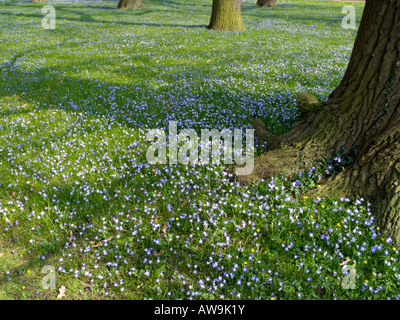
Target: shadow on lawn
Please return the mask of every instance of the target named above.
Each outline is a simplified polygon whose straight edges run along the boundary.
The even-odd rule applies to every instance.
[[[60,241],[55,244],[49,245],[45,251],[40,252],[44,245],[37,247],[38,250],[19,256],[18,248],[26,246],[26,239],[30,238],[30,229],[23,229],[24,223],[21,218],[18,229],[13,229],[6,233],[7,238],[0,242],[0,252],[9,249],[15,249],[15,263],[8,268],[9,274],[1,274],[0,279],[0,289],[7,290],[4,294],[12,295],[14,299],[23,299],[29,290],[29,295],[35,299],[54,299],[58,293],[53,290],[40,290],[40,294],[36,295],[33,290],[40,289],[42,277],[46,274],[40,275],[40,271],[44,265],[53,265],[57,271],[58,261],[65,244],[69,242],[70,230],[55,230]],[[24,72],[18,68],[18,60],[24,56],[29,51],[25,51],[17,54],[7,62],[0,65],[0,73],[6,74],[8,80],[0,89],[0,98],[4,101],[5,97],[15,96],[18,104],[28,104],[39,105],[39,110],[48,110],[57,109],[58,107],[49,103],[45,107],[44,102],[52,101],[56,92],[61,96],[65,95],[69,89],[77,96],[83,97],[97,88],[100,82],[88,80],[72,79],[61,81],[62,76],[51,73],[45,68],[41,69],[36,73]],[[78,224],[85,220],[93,222],[93,215],[90,221],[86,215],[89,211],[99,218],[104,214],[107,207],[101,204],[101,196],[95,193],[88,197],[91,208],[86,208],[82,205],[84,197],[65,197],[64,193],[68,195],[74,188],[70,185],[65,185],[56,181],[51,181],[45,187],[45,192],[52,198],[63,199],[62,203],[69,212],[76,212],[69,219],[70,223]],[[43,189],[43,184],[32,188],[20,184],[13,189],[16,194],[26,196],[34,201],[38,199],[38,192]],[[12,118],[26,115],[32,113],[31,109],[20,109],[0,113],[0,118],[8,117]],[[11,180],[5,175],[0,175],[0,183],[2,191],[0,195],[0,200],[9,196],[8,191],[4,190]],[[46,142],[47,138],[39,136],[39,140],[33,140],[31,146],[40,153],[42,143]],[[28,173],[33,176],[37,171],[28,169],[25,162],[28,159],[21,159],[17,157],[13,163],[23,165]],[[75,236],[78,249],[89,244],[77,232]],[[52,138],[52,142],[56,143],[66,137],[68,134],[67,129]],[[121,178],[115,178],[110,187],[114,189],[122,185]],[[34,271],[39,275],[34,278],[27,276],[27,270]],[[67,107],[62,109],[68,113],[78,112],[74,108]],[[37,210],[37,207],[32,207],[28,204],[25,211]],[[1,219],[0,227],[3,231],[6,226],[5,222]],[[49,210],[50,219],[59,218]],[[46,81],[37,81],[46,72]],[[39,259],[38,254],[45,255],[46,260]],[[0,152],[0,159],[6,156],[5,152]],[[26,286],[26,290],[22,291],[22,285]],[[88,298],[93,297],[90,291]],[[22,81],[28,85],[21,85]],[[60,285],[57,281],[57,290]],[[47,243],[42,237],[41,241]],[[79,251],[74,259],[79,256]]]
[[[26,52],[20,52],[7,62],[0,65],[0,72],[7,75],[9,80],[5,86],[0,88],[0,98],[11,95],[19,96],[20,103],[39,105],[38,111],[59,109],[55,96],[61,97],[70,91],[74,93],[72,98],[81,99],[97,90],[99,85],[105,86],[118,86],[122,84],[116,83],[111,84],[98,81],[77,79],[66,79],[62,81],[62,76],[55,74],[44,68],[32,73],[19,70],[18,65],[18,59],[22,58]],[[114,199],[108,202],[104,201],[101,194],[92,193],[88,196],[76,195],[69,196],[74,190],[74,185],[49,179],[47,184],[38,183],[31,189],[25,185],[19,184],[13,189],[16,193],[29,198],[35,203],[44,200],[38,195],[43,189],[50,199],[56,199],[59,207],[66,212],[68,217],[67,221],[69,225],[95,224],[110,211],[119,209],[121,199]],[[27,278],[26,270],[35,270],[38,274],[44,265],[53,265],[57,271],[59,264],[58,259],[62,257],[61,253],[64,248],[65,244],[69,243],[70,232],[73,232],[76,245],[71,258],[83,262],[85,258],[79,250],[88,246],[90,240],[94,240],[95,236],[100,236],[99,242],[103,235],[97,233],[94,229],[80,235],[78,231],[71,228],[61,230],[56,225],[54,230],[60,241],[53,245],[47,238],[47,234],[39,238],[45,245],[48,241],[49,246],[35,246],[36,250],[16,258],[19,263],[9,268],[10,274],[0,276],[0,287],[5,289],[17,299],[23,298],[21,287],[15,289],[15,284],[25,285]],[[150,193],[155,190],[149,185],[141,185],[140,180],[132,178],[126,183],[126,178],[117,176],[110,179],[109,190],[120,190],[122,195],[129,195],[136,194],[139,201],[129,204],[133,211],[136,206],[147,203],[147,198],[143,197],[143,191]],[[21,229],[25,225],[32,227],[31,222],[20,219],[20,229],[10,230],[5,236],[10,237],[14,232],[14,241],[0,244],[8,248],[15,248],[22,247],[30,237],[30,228]],[[36,151],[32,159],[14,158],[13,163],[24,167],[27,174],[37,176],[38,172],[28,167],[26,161],[31,161],[41,152],[42,146],[48,142],[48,137],[37,137],[30,146]],[[51,142],[55,144],[66,139],[77,139],[69,136],[68,127],[51,137]],[[38,297],[30,291],[28,292],[36,298],[55,298],[57,292],[40,290]],[[32,113],[32,110],[18,110],[8,114],[3,114],[0,116],[14,118]],[[132,266],[139,266],[142,257],[140,253],[136,257],[126,257]],[[39,276],[25,286],[31,288],[40,289],[41,277]],[[177,263],[193,252],[188,249],[174,257]],[[0,174],[0,183],[2,190],[9,182],[9,177]],[[60,218],[49,208],[46,217],[52,221]],[[80,112],[67,104],[62,109],[69,113],[76,113]],[[39,209],[30,203],[26,207],[26,212]],[[81,181],[94,182],[98,176],[87,178]],[[107,108],[103,108],[104,114],[113,117],[112,111],[107,112]],[[119,154],[111,157],[113,161],[118,162]],[[4,221],[0,221],[0,228],[5,229]],[[107,257],[101,263],[114,261]],[[93,131],[87,135],[96,136],[97,131]],[[62,276],[73,278],[72,274],[67,273]],[[163,213],[163,208],[164,204],[160,204],[159,210]],[[41,259],[37,254],[46,256],[46,260]],[[40,76],[46,74],[46,81]],[[10,289],[10,276],[13,289]],[[4,155],[0,151],[0,159]],[[57,282],[57,290],[61,284]],[[113,245],[114,239],[109,243]],[[91,292],[88,297],[93,297]],[[38,81],[39,77],[43,81]],[[51,100],[55,104],[50,104]],[[147,173],[151,175],[151,170]],[[6,196],[5,192],[1,195]]]
[[[125,87],[119,82],[105,82],[91,79],[69,78],[63,78],[62,71],[68,68],[68,66],[48,68],[44,67],[33,72],[24,71],[18,67],[18,60],[30,51],[23,51],[16,54],[8,61],[0,65],[0,72],[8,81],[0,87],[0,98],[7,96],[15,96],[19,102],[37,106],[39,111],[61,109],[69,113],[86,113],[95,118],[100,114],[118,121],[109,105],[101,105],[100,109],[86,110],[81,111],[68,104],[68,100],[72,100],[77,104],[82,101],[92,98],[99,90],[99,86],[105,88],[101,95],[106,95],[111,91],[110,87]],[[38,192],[44,188],[49,199],[62,199],[60,207],[65,207],[68,212],[75,212],[68,221],[78,225],[82,222],[93,223],[93,219],[99,219],[110,210],[116,210],[119,202],[103,203],[101,194],[93,193],[87,197],[87,202],[82,195],[67,196],[73,191],[73,185],[52,180],[46,186],[40,185],[31,190],[25,185],[18,185],[15,191],[24,195],[31,199],[38,199]],[[140,187],[147,188],[137,184],[141,181],[133,179],[126,184],[123,176],[111,179],[109,190],[120,190],[128,195],[137,192],[138,198],[146,202],[145,198],[140,198]],[[59,234],[60,242],[46,253],[47,260],[56,261],[64,244],[68,242],[69,230],[56,230]],[[36,258],[37,254],[32,254],[32,259],[10,272],[17,277],[23,277],[23,270],[37,268],[48,263]],[[17,117],[32,112],[32,110],[17,109],[0,114],[0,117]],[[84,237],[91,239],[96,234],[86,234],[82,236],[76,233],[78,249],[88,244]],[[46,142],[47,137],[39,137],[38,141],[34,141],[33,149],[40,154],[43,143]],[[52,144],[68,137],[68,127],[64,131],[60,131],[57,136],[52,136]],[[178,263],[191,253],[189,249],[174,257]],[[9,182],[7,176],[0,176],[1,186],[7,186]],[[142,95],[146,96],[152,89],[143,85]],[[15,158],[14,162],[27,168],[23,159]],[[1,277],[0,286],[6,285],[7,277]],[[124,95],[130,95],[129,87],[122,90]],[[36,171],[26,169],[27,174],[33,175]],[[72,43],[64,42],[58,46],[70,46]],[[203,257],[200,252],[198,258],[200,262]],[[117,155],[111,159],[118,162]],[[96,130],[89,135],[96,135]],[[0,151],[0,158],[4,155]],[[134,202],[133,207],[138,204]]]
[[[95,18],[90,14],[79,10],[75,10],[71,8],[61,6],[57,6],[56,11],[58,20],[66,20],[71,22],[94,23],[113,26],[117,25],[128,26],[141,26],[164,27],[172,27],[195,28],[204,28],[208,25],[191,25],[171,23],[160,23],[148,22],[144,21],[142,22],[124,21],[106,20],[102,20]],[[156,9],[142,9],[140,10],[131,11],[127,10],[115,10],[115,14],[118,15],[120,14],[125,15],[129,18],[133,18],[139,16],[143,16],[160,10]],[[20,12],[16,13],[10,12],[0,11],[0,16],[17,17],[34,18],[38,19],[38,24],[40,24],[42,19],[45,15],[38,12],[37,14],[31,13],[22,13]],[[77,17],[70,17],[71,14],[79,16]],[[113,10],[115,8],[107,8]]]
[[[276,7],[271,8],[269,7],[265,8],[246,6],[242,6],[243,17],[262,18],[277,20],[289,21],[292,23],[300,23],[309,26],[313,26],[315,23],[328,25],[332,27],[341,27],[341,21],[345,15],[341,12],[343,5],[340,2],[331,4],[337,6],[337,11],[327,11],[320,5],[312,4],[295,3],[281,4]],[[357,24],[361,18],[362,14],[357,12]],[[360,3],[359,7],[363,8],[364,3]],[[307,11],[307,15],[303,13]]]

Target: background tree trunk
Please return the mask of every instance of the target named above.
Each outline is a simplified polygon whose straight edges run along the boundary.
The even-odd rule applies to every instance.
[[[257,0],[257,4],[255,5],[262,7],[276,7],[277,5],[277,0]]]
[[[212,8],[212,12],[209,26],[208,27],[209,29],[218,30],[237,31],[241,31],[246,29],[241,16],[241,0],[213,0]]]
[[[144,6],[142,0],[120,0],[118,4],[117,9],[136,9],[143,8]]]

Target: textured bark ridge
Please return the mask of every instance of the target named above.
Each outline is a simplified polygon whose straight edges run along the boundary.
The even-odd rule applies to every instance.
[[[144,7],[142,0],[120,0],[118,4],[117,9],[139,9]]]
[[[277,5],[277,1],[275,0],[257,0],[257,1],[256,5],[262,7],[276,7]]]
[[[272,159],[287,164],[278,172],[289,171],[299,165],[299,159],[311,163],[328,156],[339,156],[349,163],[343,172],[331,178],[321,190],[325,194],[345,196],[361,196],[372,202],[372,210],[379,226],[396,240],[400,242],[400,0],[367,0],[362,19],[347,70],[339,86],[333,91],[328,100],[317,111],[299,122],[286,134],[279,138],[283,148],[268,153],[256,161],[253,179],[258,174],[268,175],[272,171],[266,168]]]
[[[212,12],[210,22],[208,28],[210,29],[217,30],[238,31],[242,31],[246,29],[241,16],[241,0],[213,0],[212,7]]]

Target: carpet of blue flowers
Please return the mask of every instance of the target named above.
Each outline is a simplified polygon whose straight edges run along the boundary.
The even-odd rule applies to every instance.
[[[262,118],[272,133],[285,133],[299,116],[295,103],[296,92],[310,92],[323,101],[338,84],[346,68],[357,31],[341,28],[341,2],[316,1],[278,1],[278,8],[257,9],[251,1],[243,1],[243,18],[248,30],[241,33],[217,32],[206,29],[211,9],[211,0],[148,0],[145,9],[137,11],[116,11],[116,1],[50,1],[57,13],[56,30],[43,30],[42,25],[41,3],[0,1],[0,298],[56,299],[60,286],[66,286],[65,298],[88,299],[398,299],[400,295],[399,248],[376,227],[369,203],[363,199],[310,198],[305,195],[308,188],[316,188],[333,169],[333,165],[300,169],[296,178],[274,177],[252,185],[242,185],[221,165],[149,165],[146,160],[147,143],[144,138],[148,128],[167,128],[169,121],[178,121],[179,128],[246,129],[254,116]],[[56,289],[46,291],[41,284],[45,264],[56,269]],[[353,275],[355,288],[346,289],[342,284]],[[364,5],[356,4],[358,22]],[[346,266],[354,267],[355,275],[341,269]]]

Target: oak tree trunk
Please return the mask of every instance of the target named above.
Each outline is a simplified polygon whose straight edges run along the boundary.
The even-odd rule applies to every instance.
[[[207,27],[210,29],[217,30],[238,31],[242,31],[246,29],[244,24],[242,20],[241,11],[241,0],[213,0],[212,7],[212,12],[209,26]]]
[[[138,9],[143,7],[144,6],[142,0],[120,0],[118,4],[117,9]]]
[[[257,1],[256,5],[262,7],[276,7],[277,5],[277,0],[257,0]]]
[[[319,111],[296,124],[289,132],[281,137],[280,141],[284,148],[266,154],[259,166],[264,166],[280,159],[286,161],[286,165],[294,166],[297,160],[295,155],[300,155],[309,161],[316,161],[326,156],[339,156],[348,163],[344,171],[330,178],[323,190],[326,194],[346,196],[362,196],[372,203],[372,211],[379,226],[396,240],[400,242],[400,0],[367,0],[349,64],[342,81]],[[257,168],[265,173],[268,170]]]

